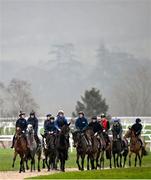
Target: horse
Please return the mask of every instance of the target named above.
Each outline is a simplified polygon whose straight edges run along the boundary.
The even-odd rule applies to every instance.
[[[104,169],[104,166],[105,159],[104,157],[106,152],[106,159],[109,159],[110,164],[110,168],[112,168],[112,162],[111,164],[112,154],[111,150],[112,146],[111,148],[111,143],[107,143],[106,139],[105,138],[106,134],[105,136],[104,132],[98,132],[97,134],[97,138],[99,142],[100,146],[99,151],[100,149],[100,159],[99,157],[100,161],[99,159],[100,164],[98,164],[98,166],[100,169]]]
[[[84,170],[84,161],[86,154],[87,156],[87,170],[89,170],[89,158],[91,161],[91,165],[92,169],[96,168],[94,166],[94,158],[97,162],[97,156],[95,156],[93,155],[93,151],[95,151],[95,155],[97,154],[96,151],[97,151],[98,153],[98,149],[96,150],[96,145],[94,149],[92,149],[92,135],[94,135],[94,134],[91,129],[87,129],[85,130],[83,131],[85,132],[77,131],[76,131],[72,133],[73,137],[74,145],[76,147],[77,155],[76,162],[78,166],[78,169],[82,171]],[[80,160],[81,158],[81,163],[79,162]]]
[[[15,150],[14,154],[12,167],[14,167],[14,165],[16,158],[17,154],[19,154],[20,158],[20,166],[19,173],[24,172],[25,172],[24,161],[26,161],[27,168],[28,170],[27,159],[29,155],[29,149],[27,144],[27,140],[26,139],[25,134],[23,134],[21,129],[20,127],[16,127],[15,141],[14,146],[14,150]]]
[[[92,146],[87,153],[88,154],[87,157],[87,170],[89,170],[89,160],[91,160],[91,167],[92,171],[94,169],[98,169],[96,168],[100,165],[98,165],[98,161],[100,156],[100,143],[96,135],[94,135],[94,132],[92,128],[90,127],[85,130],[85,134],[87,137],[88,141],[89,141],[91,146]]]
[[[45,162],[43,162],[43,167],[44,166],[45,166],[44,164],[46,163],[48,170],[49,172],[51,168],[52,169],[56,169],[56,134],[54,133],[47,133],[47,135],[46,136],[41,134],[43,138],[44,144],[44,146],[43,151],[44,149]]]
[[[64,172],[65,170],[65,162],[68,158],[69,141],[69,132],[70,130],[69,125],[71,124],[66,124],[68,125],[63,125],[60,132],[57,134],[56,139],[56,154],[57,152],[56,158],[56,162],[59,161],[60,161],[60,170]]]
[[[31,164],[31,173],[34,168],[35,171],[35,155],[37,155],[38,159],[38,170],[40,173],[40,167],[41,151],[41,147],[38,146],[37,148],[37,144],[34,136],[34,130],[32,125],[30,124],[29,123],[27,127],[27,131],[26,135],[28,144],[30,150]]]
[[[129,166],[131,166],[131,157],[134,152],[135,156],[135,168],[137,164],[137,158],[139,158],[139,165],[141,168],[142,159],[143,155],[143,151],[142,144],[139,139],[135,134],[134,130],[130,128],[129,129],[126,133],[124,137],[125,138],[130,138],[130,145],[129,160]]]

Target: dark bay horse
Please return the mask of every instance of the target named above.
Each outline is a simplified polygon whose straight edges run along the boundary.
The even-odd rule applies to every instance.
[[[56,147],[56,134],[54,133],[47,133],[47,135],[45,136],[41,134],[44,140],[44,150],[45,162],[47,166],[49,172],[50,170],[51,169],[56,169],[56,154],[57,156]]]
[[[111,164],[112,156],[112,148],[111,143],[107,142],[105,136],[103,132],[99,132],[97,136],[98,136],[98,139],[100,143],[100,164],[98,166],[101,168],[99,169],[104,169],[105,155],[106,153],[106,159],[110,160],[109,161],[109,165],[111,169],[112,167],[112,162]]]
[[[68,125],[63,125],[63,127],[62,127],[60,132],[57,134],[56,141],[56,150],[57,156],[56,161],[60,161],[60,169],[61,171],[65,171],[65,162],[68,158],[69,141],[69,132],[70,130],[69,125],[71,124],[66,124]]]
[[[87,170],[89,170],[89,159],[91,162],[91,169],[94,170],[92,169],[97,169],[98,165],[99,167],[98,163],[100,155],[100,142],[97,137],[98,136],[94,135],[93,129],[90,127],[85,130],[85,135],[86,135],[88,140],[89,140],[91,148],[87,150],[89,151],[86,153],[88,154],[87,159]]]
[[[76,163],[77,163],[79,171],[80,170],[84,170],[84,162],[86,155],[87,157],[87,170],[89,170],[89,161],[90,159],[92,169],[97,168],[99,152],[99,143],[95,136],[93,139],[94,133],[91,128],[84,130],[84,132],[78,131],[73,132],[73,136],[74,146],[76,147],[77,155]],[[96,161],[96,166],[94,165],[94,161]],[[80,162],[81,159],[81,164]]]
[[[133,131],[130,127],[129,129],[126,133],[124,137],[126,138],[130,138],[130,145],[129,160],[129,166],[131,166],[131,157],[134,152],[135,156],[135,167],[137,164],[137,157],[139,160],[139,166],[141,167],[142,160],[143,154],[143,150],[142,145],[138,137],[136,137],[134,130]]]
[[[29,153],[29,149],[27,145],[27,141],[25,135],[26,134],[23,134],[20,127],[16,127],[15,141],[14,146],[14,151],[15,149],[14,155],[12,167],[14,167],[14,165],[16,158],[17,154],[19,154],[20,158],[20,168],[19,173],[24,172],[25,172],[24,161],[28,162],[27,161],[27,157],[28,158],[30,151]]]

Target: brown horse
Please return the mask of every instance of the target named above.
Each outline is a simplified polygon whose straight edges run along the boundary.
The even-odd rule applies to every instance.
[[[27,156],[29,155],[29,150],[27,145],[27,141],[25,136],[22,132],[20,127],[17,127],[16,130],[15,138],[14,149],[15,150],[14,155],[12,167],[14,167],[14,163],[16,159],[17,154],[21,155],[20,156],[20,168],[19,173],[24,172],[25,172],[24,161],[27,160]]]
[[[97,169],[98,165],[98,161],[100,156],[100,143],[96,135],[94,135],[93,129],[90,127],[85,130],[85,135],[86,135],[88,140],[89,140],[91,147],[87,153],[88,153],[87,160],[87,168],[89,171],[89,159],[91,162],[91,169]]]
[[[129,129],[125,135],[124,138],[130,138],[130,145],[129,160],[129,166],[131,166],[131,157],[134,152],[135,156],[135,167],[137,164],[137,158],[139,158],[139,165],[141,168],[142,158],[143,156],[142,145],[138,137],[136,137],[134,130],[133,131],[130,127]]]

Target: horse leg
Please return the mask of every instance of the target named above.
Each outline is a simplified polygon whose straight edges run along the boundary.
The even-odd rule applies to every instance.
[[[35,169],[35,156],[33,159],[33,164],[34,168],[33,166],[35,172],[36,167]]]
[[[90,159],[88,154],[87,157],[87,170],[89,170],[89,159]]]
[[[126,155],[124,155],[124,159],[123,168],[125,167],[126,159]]]
[[[14,168],[15,160],[16,162],[17,153],[15,150],[14,154],[12,167]]]
[[[44,170],[45,166],[45,159],[41,160],[43,161],[42,167]]]
[[[140,154],[138,152],[139,164],[140,168],[141,166],[142,158]]]
[[[131,167],[131,158],[132,152],[130,152],[129,157],[129,167]]]
[[[85,154],[83,155],[81,155],[81,166],[82,164],[81,170],[84,170],[84,164]]]
[[[25,161],[26,161],[26,169],[29,170],[28,162],[27,157]]]
[[[122,167],[122,154],[120,154],[120,167]]]
[[[38,155],[38,172],[40,172],[40,163],[41,155],[42,154]]]
[[[114,168],[116,168],[116,160],[115,153],[113,153],[114,164]]]
[[[137,164],[137,157],[138,155],[136,153],[135,160],[135,168]]]
[[[91,170],[95,169],[94,168],[94,158],[92,156],[90,160],[91,162]]]
[[[78,169],[81,170],[81,168],[79,162],[79,155],[77,151],[77,157],[76,162],[78,166]]]
[[[49,171],[50,171],[50,167],[48,163],[48,155],[46,155],[45,163],[46,163],[48,170]]]

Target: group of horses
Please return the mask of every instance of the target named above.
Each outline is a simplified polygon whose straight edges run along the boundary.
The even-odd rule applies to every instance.
[[[87,158],[87,170],[91,169],[104,168],[105,159],[109,159],[109,167],[112,168],[112,156],[114,160],[114,167],[125,167],[125,163],[129,153],[129,166],[131,166],[131,157],[132,153],[135,153],[135,165],[136,167],[138,157],[140,167],[143,155],[143,150],[142,145],[139,139],[135,135],[134,131],[131,129],[128,130],[123,139],[119,138],[118,134],[113,130],[113,136],[112,140],[110,137],[109,143],[105,138],[106,134],[103,132],[99,132],[95,134],[91,128],[86,128],[84,132],[76,131],[72,132],[72,135],[77,154],[76,162],[79,170],[84,170],[84,164],[86,156]],[[15,160],[18,153],[20,157],[20,167],[19,172],[25,172],[25,168],[24,163],[26,163],[26,169],[29,170],[28,161],[32,162],[31,163],[30,171],[35,170],[35,158],[37,155],[38,165],[38,171],[40,171],[40,162],[42,158],[42,155],[44,155],[43,162],[43,168],[47,167],[48,171],[51,169],[57,170],[58,163],[60,163],[60,170],[65,172],[65,163],[68,158],[69,140],[69,135],[71,132],[70,128],[70,124],[64,125],[59,133],[47,133],[46,135],[42,135],[42,146],[37,146],[34,136],[34,131],[32,125],[28,124],[26,135],[22,133],[20,128],[17,126],[16,131],[14,149],[14,155],[12,167],[14,167]],[[127,138],[130,138],[130,148],[128,143]]]
[[[27,128],[26,134],[23,134],[20,128],[18,126],[16,129],[15,139],[14,150],[14,154],[12,167],[14,167],[15,161],[18,154],[19,154],[20,158],[20,167],[19,172],[25,172],[25,168],[24,163],[26,163],[26,169],[29,170],[28,161],[31,161],[31,169],[30,167],[31,172],[36,169],[35,166],[35,156],[37,156],[38,160],[38,171],[40,171],[40,163],[41,159],[43,160],[43,166],[44,168],[46,163],[49,172],[51,168],[52,169],[57,169],[57,165],[59,161],[60,163],[60,169],[61,171],[65,171],[65,161],[66,161],[68,157],[69,139],[69,130],[70,132],[69,124],[62,127],[61,132],[60,132],[56,134],[52,133],[53,134],[49,133],[44,137],[42,134],[43,138],[43,146],[41,146],[37,145],[34,135],[34,131],[32,125],[29,124]],[[42,158],[42,156],[43,154],[45,158]]]

